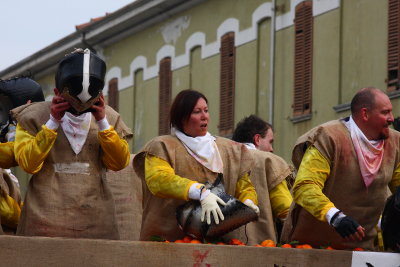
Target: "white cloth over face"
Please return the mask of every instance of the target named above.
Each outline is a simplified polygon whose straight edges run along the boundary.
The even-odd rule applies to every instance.
[[[75,116],[69,112],[65,112],[65,114],[62,119],[61,126],[69,142],[71,147],[76,154],[80,153],[86,141],[90,127],[92,115],[89,111],[78,116]]]
[[[369,186],[374,180],[380,168],[382,161],[384,153],[384,140],[368,140],[364,134],[354,121],[350,115],[349,121],[345,123],[350,132],[355,151],[357,155],[358,161],[360,166],[360,170],[365,184],[368,189]]]
[[[181,141],[188,152],[201,164],[208,169],[214,172],[219,173],[223,173],[223,162],[221,157],[217,146],[215,142],[216,138],[212,136],[208,131],[205,136],[191,137],[184,134],[184,133],[173,127],[171,129],[171,135],[175,136]]]

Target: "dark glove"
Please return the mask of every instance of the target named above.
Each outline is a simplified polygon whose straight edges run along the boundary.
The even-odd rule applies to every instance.
[[[399,212],[400,210],[400,186],[399,186],[394,194],[394,206]]]
[[[340,235],[344,238],[356,233],[357,229],[360,225],[352,218],[350,216],[346,216],[345,214],[340,211],[338,214],[333,216],[330,223]]]

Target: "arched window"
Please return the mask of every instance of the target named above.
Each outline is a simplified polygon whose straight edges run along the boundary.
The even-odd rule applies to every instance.
[[[162,59],[160,63],[159,76],[159,135],[169,134],[170,130],[169,115],[171,103],[172,85],[171,57],[167,57]]]
[[[220,59],[221,57],[220,74],[220,100],[219,135],[226,136],[232,134],[234,126],[234,106],[235,84],[235,35],[233,31],[222,36],[221,38]]]
[[[312,1],[305,1],[300,3],[296,6],[295,17],[295,51],[294,82],[294,93],[293,116],[299,116],[311,113],[312,91],[312,61],[313,39],[313,24],[312,5]]]

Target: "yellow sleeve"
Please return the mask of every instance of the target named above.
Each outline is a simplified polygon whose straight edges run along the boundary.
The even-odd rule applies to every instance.
[[[248,199],[252,200],[255,205],[258,205],[258,200],[256,191],[250,179],[249,174],[250,173],[247,173],[237,181],[236,188],[235,197],[242,202],[243,202],[247,199]]]
[[[11,228],[16,229],[19,221],[21,211],[21,207],[20,206],[13,198],[6,194],[5,193],[5,197],[0,195],[0,209],[1,223]]]
[[[196,181],[181,177],[175,174],[174,170],[168,162],[160,158],[154,156],[146,155],[145,160],[145,180],[150,192],[154,195],[159,197],[166,198],[171,198],[183,200],[189,200],[188,193],[190,188],[192,184],[196,183]]]
[[[99,142],[103,151],[103,156],[102,160],[106,167],[114,171],[118,171],[124,168],[128,165],[130,161],[130,157],[129,146],[126,140],[120,137],[114,129],[112,125],[109,129],[102,131],[98,132]]]
[[[327,179],[330,173],[330,166],[328,162],[320,152],[313,146],[310,146],[306,151],[301,162],[293,188],[293,193],[294,201],[308,211],[316,218],[321,221],[326,222],[326,213],[335,205],[323,194],[322,190]]]
[[[285,180],[284,180],[274,188],[271,190],[270,195],[269,194],[273,215],[277,218],[284,219],[286,218],[289,211],[290,206],[293,200]]]
[[[0,168],[7,169],[18,165],[19,164],[15,161],[14,150],[14,142],[7,142],[5,143],[0,143]]]
[[[389,187],[392,193],[395,193],[398,186],[399,188],[400,184],[400,163],[399,163],[396,168],[392,176],[392,179],[390,183],[389,182]]]
[[[43,163],[51,149],[52,148],[57,136],[57,132],[48,128],[44,125],[42,125],[42,129],[34,136],[30,134],[21,126],[17,123],[16,135],[16,139],[14,147],[15,158],[21,168],[25,171],[29,173],[34,174],[38,172],[42,167]]]

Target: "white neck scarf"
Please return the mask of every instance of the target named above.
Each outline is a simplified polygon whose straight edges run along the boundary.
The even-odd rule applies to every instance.
[[[171,135],[175,136],[181,141],[188,152],[201,164],[208,169],[214,172],[219,173],[223,173],[223,163],[217,146],[215,142],[216,139],[208,132],[205,136],[191,137],[186,135],[177,129],[173,127],[171,129]]]
[[[253,150],[257,149],[255,145],[252,143],[242,143],[249,149],[253,149]]]
[[[364,134],[354,121],[350,115],[349,121],[345,123],[350,132],[355,151],[357,155],[358,161],[360,166],[360,170],[365,184],[367,188],[369,187],[375,178],[380,168],[382,161],[384,153],[384,140],[368,140]]]
[[[78,116],[74,116],[72,113],[66,112],[62,119],[61,125],[64,132],[69,142],[71,147],[76,154],[80,153],[86,141],[89,130],[90,129],[91,119],[92,116],[90,112],[84,113]]]

